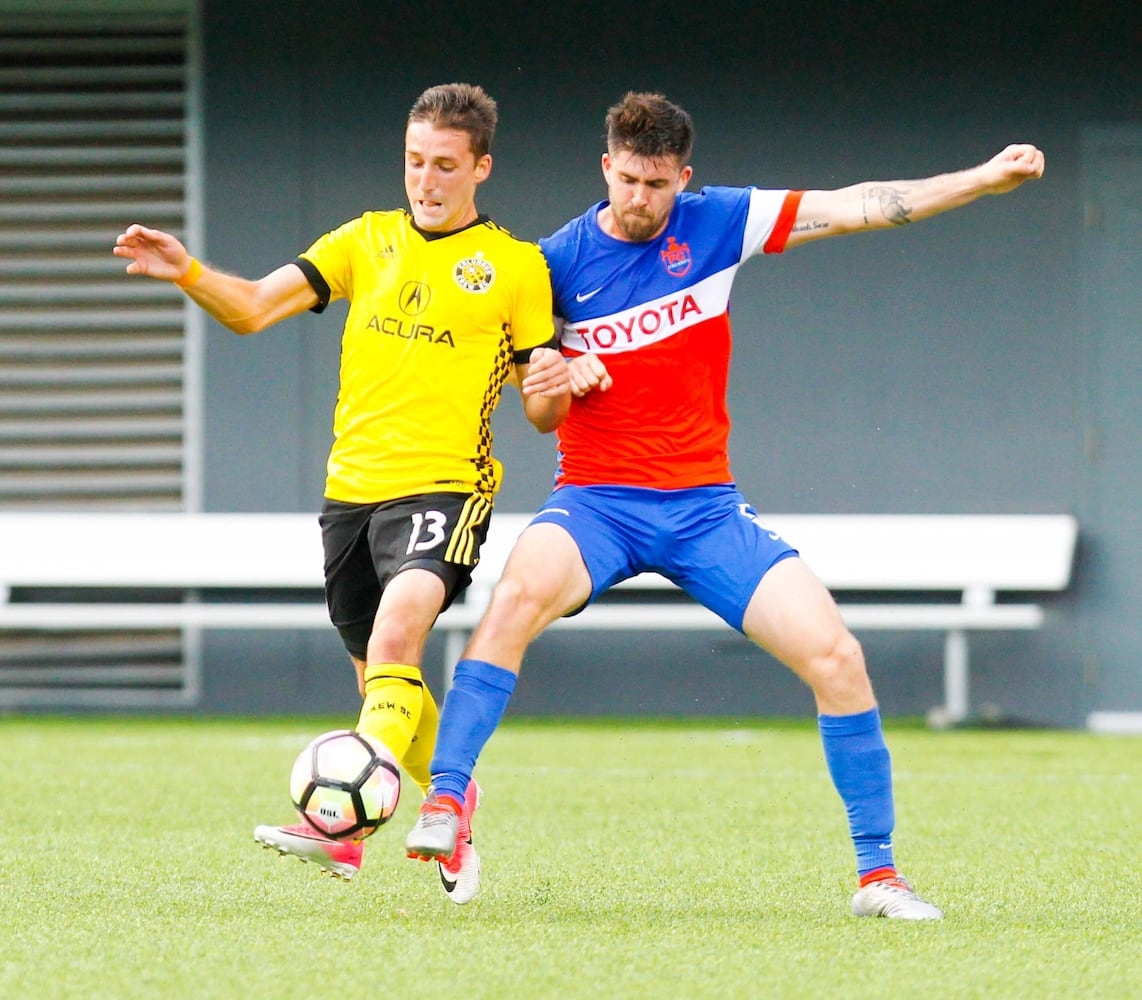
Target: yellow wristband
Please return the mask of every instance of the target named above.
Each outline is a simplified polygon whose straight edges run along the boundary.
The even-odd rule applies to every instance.
[[[199,261],[191,256],[189,265],[187,270],[181,278],[175,279],[174,284],[182,290],[186,290],[190,288],[201,278],[203,271],[203,267]]]

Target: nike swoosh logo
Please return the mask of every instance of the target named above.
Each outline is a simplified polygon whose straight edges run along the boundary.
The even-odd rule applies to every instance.
[[[446,892],[451,893],[455,890],[458,879],[449,879],[443,863],[438,860],[438,869],[441,881]],[[472,844],[470,838],[465,843]]]
[[[575,297],[577,303],[582,303],[597,295],[602,289],[602,285],[600,287],[585,293],[577,293]]]

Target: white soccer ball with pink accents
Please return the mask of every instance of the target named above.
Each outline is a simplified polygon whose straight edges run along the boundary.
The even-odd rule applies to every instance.
[[[401,782],[398,763],[389,750],[379,741],[363,733],[349,730],[335,730],[321,735],[312,740],[298,756],[291,772],[290,785],[291,798],[301,818],[320,834],[337,840],[360,840],[372,834],[392,817],[399,801]]]

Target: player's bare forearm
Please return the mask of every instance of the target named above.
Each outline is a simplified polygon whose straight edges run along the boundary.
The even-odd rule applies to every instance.
[[[531,354],[527,365],[516,366],[516,377],[521,390],[525,414],[530,423],[541,433],[548,433],[558,428],[565,419],[570,408],[571,393],[567,363],[559,351],[549,348],[536,348]]]
[[[317,295],[299,268],[290,264],[281,267],[256,282],[210,268],[204,268],[201,278],[186,291],[190,298],[216,320],[239,335],[257,332],[284,318],[300,313],[316,304]]]
[[[112,253],[128,260],[126,272],[178,283],[190,298],[216,320],[239,334],[255,332],[283,318],[300,312],[315,305],[318,297],[299,269],[293,265],[283,266],[258,281],[252,281],[222,272],[197,262],[178,239],[165,232],[135,224],[118,236]]]
[[[972,168],[916,180],[870,181],[831,191],[806,191],[802,197],[797,216],[786,245],[790,247],[824,237],[862,231],[895,228],[966,205],[985,195],[1006,193],[1028,180],[1040,178],[1045,167],[1042,151],[1031,145],[1011,145],[988,161]]]
[[[524,398],[524,410],[529,422],[542,434],[550,433],[558,428],[565,420],[569,411],[571,398],[568,394],[557,398],[532,396]]]

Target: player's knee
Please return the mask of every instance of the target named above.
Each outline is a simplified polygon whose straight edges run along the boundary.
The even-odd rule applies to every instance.
[[[368,641],[368,663],[419,663],[423,642],[422,638],[403,623],[393,619],[381,617],[375,622]]]
[[[536,597],[531,588],[520,578],[505,576],[496,584],[487,616],[501,624],[526,617],[535,606]]]
[[[516,633],[530,636],[546,625],[550,617],[549,612],[550,598],[538,589],[534,584],[522,577],[509,575],[501,579],[494,589],[489,609],[485,617],[485,622],[489,629],[501,633]]]
[[[819,693],[844,696],[864,691],[869,685],[863,651],[857,639],[847,630],[841,629],[825,651],[815,658],[812,671],[812,686]]]

